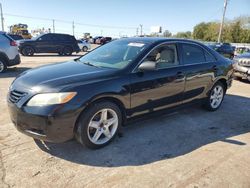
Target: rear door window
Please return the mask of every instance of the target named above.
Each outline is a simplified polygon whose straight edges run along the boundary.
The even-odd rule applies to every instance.
[[[212,62],[216,61],[216,60],[213,55],[212,55],[205,50],[204,49],[205,59],[206,57],[206,62]]]
[[[200,47],[196,45],[190,44],[182,44],[182,51],[183,63],[186,64],[196,64],[206,62],[205,56],[204,54],[204,50]]]
[[[48,34],[44,35],[39,38],[39,40],[44,41],[51,41],[52,39],[52,37]]]
[[[57,35],[51,35],[51,39],[54,41],[59,41],[60,39],[61,38]]]

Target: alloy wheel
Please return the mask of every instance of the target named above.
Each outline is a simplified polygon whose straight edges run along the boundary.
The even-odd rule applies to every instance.
[[[0,72],[3,72],[5,67],[2,61],[0,61]]]
[[[29,56],[32,56],[34,54],[34,50],[30,47],[26,47],[25,50],[25,54]]]
[[[222,86],[221,85],[217,85],[212,91],[210,98],[210,103],[212,108],[214,108],[214,109],[219,107],[223,99],[224,95],[224,90]]]
[[[87,132],[89,140],[94,144],[98,144],[97,145],[108,143],[107,142],[112,139],[116,132],[118,127],[118,116],[115,111],[111,109],[106,108],[104,109],[103,109],[94,114],[89,123],[88,126]]]

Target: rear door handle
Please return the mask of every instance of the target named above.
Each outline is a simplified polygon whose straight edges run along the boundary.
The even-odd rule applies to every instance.
[[[184,76],[185,76],[183,72],[177,72],[176,77],[178,79],[184,78]]]
[[[219,70],[217,69],[219,68],[215,65],[211,68],[215,71]]]

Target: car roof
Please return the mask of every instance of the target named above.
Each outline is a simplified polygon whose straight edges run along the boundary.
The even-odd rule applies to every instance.
[[[159,45],[165,42],[181,42],[193,44],[197,44],[197,45],[201,46],[207,50],[211,53],[218,59],[222,58],[222,56],[214,50],[202,43],[202,42],[189,39],[172,38],[154,37],[135,37],[131,38],[123,38],[119,40],[124,41],[125,41],[133,43],[133,42],[142,43],[147,43],[151,45]]]
[[[133,37],[131,38],[123,38],[119,40],[121,40],[131,42],[139,42],[150,43],[154,43],[171,42],[185,42],[194,43],[202,45],[204,45],[204,44],[198,41],[193,40],[189,39],[172,38],[156,37]]]

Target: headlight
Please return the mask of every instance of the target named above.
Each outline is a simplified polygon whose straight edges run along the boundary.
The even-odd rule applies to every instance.
[[[75,92],[63,92],[61,93],[50,93],[38,94],[32,97],[27,104],[27,106],[42,106],[58,104],[62,104],[66,103],[72,99],[77,93]]]

